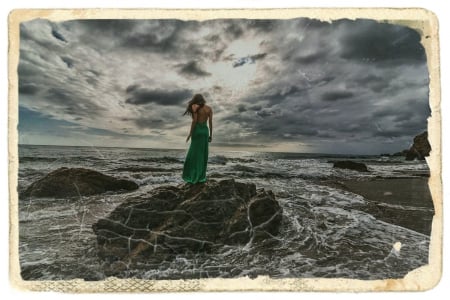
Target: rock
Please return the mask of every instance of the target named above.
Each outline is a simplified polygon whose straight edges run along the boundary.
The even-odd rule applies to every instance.
[[[414,141],[413,144],[408,151],[405,156],[406,156],[406,160],[412,160],[416,159],[421,160],[425,160],[426,155],[428,157],[431,150],[431,147],[428,141],[428,136],[427,131],[424,132],[414,137]]]
[[[256,190],[255,184],[237,182],[233,178],[220,181],[210,180],[205,184],[173,186],[164,186],[156,188],[147,194],[130,198],[120,205],[105,218],[99,220],[92,227],[97,236],[98,256],[106,261],[131,260],[139,255],[148,259],[157,257],[162,260],[166,260],[168,256],[180,253],[210,252],[224,245],[244,245],[250,242],[257,242],[277,234],[282,220],[282,210],[271,191]]]
[[[361,163],[350,161],[338,161],[333,163],[333,168],[338,168],[355,170],[361,172],[368,172],[367,166],[363,163]]]
[[[42,178],[31,184],[21,195],[21,197],[69,197],[91,195],[103,193],[107,191],[134,190],[138,188],[138,186],[135,182],[127,180],[115,178],[90,169],[80,168],[69,168],[63,167],[51,172]]]

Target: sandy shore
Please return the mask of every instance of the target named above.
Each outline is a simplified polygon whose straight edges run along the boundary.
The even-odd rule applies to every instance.
[[[359,208],[373,215],[378,219],[428,235],[431,233],[431,224],[434,213],[434,208],[428,184],[428,178],[424,177],[419,177],[415,178],[377,178],[369,180],[344,180],[337,182],[325,182],[324,184],[352,192],[361,195],[369,201],[369,205]]]

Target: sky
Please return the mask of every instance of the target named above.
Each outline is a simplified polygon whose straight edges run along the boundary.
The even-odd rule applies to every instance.
[[[284,20],[220,19],[204,21],[158,20],[75,20],[60,22],[38,19],[22,23],[20,27],[19,96],[19,144],[30,144],[165,148],[185,149],[191,120],[182,115],[190,98],[200,92],[214,111],[212,147],[235,150],[324,153],[369,154],[392,153],[408,148],[414,136],[426,130],[430,109],[428,99],[429,81],[425,50],[420,43],[420,33],[408,27],[360,19],[354,21],[345,19],[328,22],[305,18]]]

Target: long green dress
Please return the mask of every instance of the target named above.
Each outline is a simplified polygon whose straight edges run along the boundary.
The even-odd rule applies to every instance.
[[[192,184],[206,182],[206,173],[208,158],[208,144],[209,132],[206,120],[203,122],[196,122],[191,138],[191,143],[185,159],[182,178],[185,181]]]

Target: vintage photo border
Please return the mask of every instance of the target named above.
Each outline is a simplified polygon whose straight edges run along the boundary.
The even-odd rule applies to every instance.
[[[44,9],[23,9],[13,10],[8,16],[8,142],[9,164],[9,218],[10,223],[9,238],[9,264],[10,282],[16,289],[30,291],[53,291],[79,293],[94,292],[172,292],[215,291],[337,291],[341,292],[386,291],[421,291],[433,288],[440,280],[442,273],[442,222],[443,216],[442,193],[441,116],[440,104],[441,98],[438,23],[437,17],[430,11],[419,8],[278,8],[274,9]],[[373,280],[309,278],[274,279],[267,276],[260,276],[254,279],[248,277],[227,279],[163,280],[121,279],[112,277],[101,281],[85,281],[81,279],[54,281],[25,281],[20,277],[18,214],[18,196],[17,192],[18,176],[18,80],[17,68],[19,61],[20,23],[38,18],[44,18],[53,21],[61,21],[75,19],[163,19],[202,20],[223,18],[288,19],[301,17],[312,18],[328,21],[344,18],[351,19],[363,18],[407,26],[419,31],[422,37],[421,42],[426,51],[430,82],[429,103],[432,115],[428,118],[428,137],[432,150],[427,160],[430,170],[429,185],[435,211],[430,239],[429,264],[411,271],[402,279]]]

